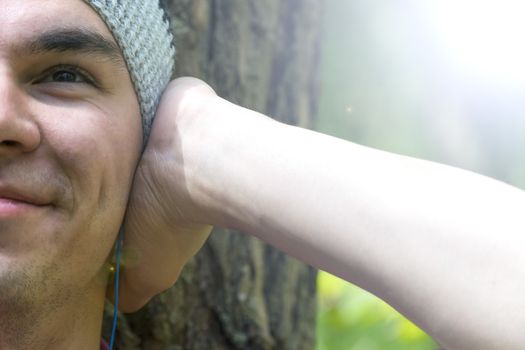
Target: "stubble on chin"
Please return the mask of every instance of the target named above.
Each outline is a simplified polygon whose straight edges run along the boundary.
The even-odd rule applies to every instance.
[[[55,267],[43,268],[39,270],[29,263],[22,266],[16,266],[12,267],[0,266],[0,349],[25,349],[42,348],[41,341],[36,336],[46,323],[46,319],[67,302],[71,296],[71,292],[64,288],[64,284],[59,277],[48,273]]]

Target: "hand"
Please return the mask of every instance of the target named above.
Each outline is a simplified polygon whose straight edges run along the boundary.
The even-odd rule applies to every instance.
[[[124,225],[125,233],[120,282],[119,309],[124,312],[136,311],[155,295],[171,287],[176,281],[185,263],[201,248],[211,231],[212,227],[203,223],[210,222],[205,209],[195,201],[198,189],[191,177],[195,173],[190,160],[191,144],[194,139],[195,123],[206,113],[207,107],[217,99],[215,92],[206,84],[194,78],[181,78],[170,83],[165,91],[160,103],[147,146],[138,166],[130,196]],[[114,297],[113,285],[109,285],[107,295],[112,301]]]

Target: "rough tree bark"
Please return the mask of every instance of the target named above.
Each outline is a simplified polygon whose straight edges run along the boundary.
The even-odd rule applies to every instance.
[[[132,315],[120,316],[117,346],[121,349],[255,349],[313,349],[315,344],[315,289],[316,271],[258,241],[243,234],[216,229],[198,256],[189,263],[175,286],[153,300],[142,310]],[[287,123],[308,127],[317,110],[318,83],[317,74],[319,46],[321,0],[161,0],[170,15],[177,42],[177,76],[190,75],[206,80],[223,98],[267,114]],[[110,325],[108,311],[103,333],[108,338]]]

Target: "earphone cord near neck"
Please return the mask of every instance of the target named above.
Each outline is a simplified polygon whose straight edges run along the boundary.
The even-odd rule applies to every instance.
[[[123,230],[121,229],[118,236],[117,241],[116,251],[115,286],[115,295],[114,299],[115,301],[114,305],[113,320],[111,335],[110,344],[109,349],[113,350],[114,343],[117,324],[118,303],[119,291],[119,282],[120,260],[121,252],[123,241]]]

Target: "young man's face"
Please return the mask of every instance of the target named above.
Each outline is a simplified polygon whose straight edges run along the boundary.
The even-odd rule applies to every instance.
[[[100,272],[111,250],[123,217],[134,170],[142,145],[142,132],[138,102],[124,62],[118,56],[117,45],[103,22],[91,8],[80,0],[0,0],[0,314],[6,305],[3,301],[17,302],[35,305],[39,303],[55,308],[79,295],[103,297],[105,281],[101,280]],[[101,37],[113,45],[102,43]]]

